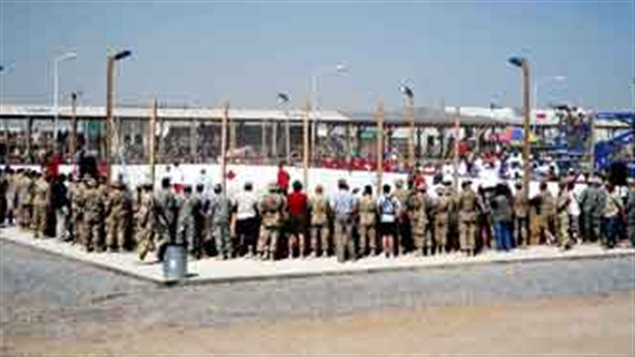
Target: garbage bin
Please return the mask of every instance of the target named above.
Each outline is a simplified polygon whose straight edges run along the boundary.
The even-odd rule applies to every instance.
[[[176,281],[184,279],[187,274],[187,250],[185,245],[175,244],[170,244],[165,247],[165,252],[163,262],[164,278],[169,281]]]

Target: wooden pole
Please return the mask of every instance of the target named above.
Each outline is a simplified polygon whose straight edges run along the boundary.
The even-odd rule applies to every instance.
[[[288,159],[290,155],[291,151],[290,126],[290,121],[288,111],[285,116],[285,153],[286,159]]]
[[[590,173],[593,174],[595,170],[595,148],[594,150],[595,144],[595,129],[596,122],[595,117],[595,113],[592,113],[590,117],[590,138],[588,139],[589,143],[589,149],[588,147],[589,155],[589,161],[590,161],[589,165]]]
[[[310,152],[309,148],[310,144],[309,135],[309,119],[311,108],[311,104],[309,100],[307,100],[306,106],[303,118],[303,174],[304,186],[307,193],[309,188],[308,189],[309,180],[308,176],[309,158]]]
[[[196,122],[193,118],[190,122],[190,154],[192,162],[196,162],[197,142],[196,126]]]
[[[155,185],[155,181],[156,171],[155,166],[156,162],[155,151],[156,129],[156,124],[158,113],[158,102],[156,97],[153,102],[152,110],[150,118],[149,133],[149,146],[148,150],[149,154],[149,163],[151,172],[150,177],[153,189],[154,189]]]
[[[114,121],[112,110],[113,100],[114,65],[115,57],[109,56],[107,60],[107,77],[106,120],[106,134],[104,140],[105,158],[107,166],[107,184],[110,185],[111,181],[112,158],[111,151],[113,131]]]
[[[235,119],[230,118],[229,125],[229,156],[233,158],[237,145],[237,124]]]
[[[222,120],[221,127],[221,173],[222,177],[221,177],[223,192],[226,193],[226,175],[227,153],[227,130],[228,120],[229,102],[225,102],[224,107]]]
[[[458,192],[458,180],[459,158],[459,147],[460,139],[459,141],[460,131],[460,107],[457,106],[456,108],[454,126],[454,145],[453,174],[453,183],[455,192]]]
[[[412,95],[408,95],[407,98],[407,106],[409,126],[408,147],[408,164],[410,168],[414,168],[415,162],[415,150],[414,146],[415,128],[414,105],[414,99]]]
[[[346,136],[346,162],[347,168],[350,172],[351,168],[352,146],[351,138],[352,126],[349,122],[346,126],[345,134]]]
[[[70,161],[72,166],[74,166],[76,156],[77,146],[77,122],[76,111],[77,93],[73,92],[71,95],[71,126],[70,149]]]
[[[524,119],[524,131],[523,154],[523,162],[524,166],[523,183],[526,202],[530,201],[529,200],[530,165],[530,109],[530,72],[528,59],[522,62],[523,84]]]
[[[273,158],[277,158],[278,154],[277,135],[278,122],[276,121],[272,121],[271,126],[272,124],[271,141],[271,154]]]
[[[32,160],[32,133],[33,121],[32,117],[28,117],[27,122],[27,140],[26,145],[27,157],[28,163],[32,163],[31,158]]]
[[[263,160],[267,158],[268,154],[266,142],[266,121],[263,119],[261,122],[261,154],[263,158]]]
[[[377,171],[377,195],[380,195],[382,185],[383,167],[384,128],[384,112],[383,103],[380,102],[378,106],[376,115],[377,129],[377,147],[376,151]]]

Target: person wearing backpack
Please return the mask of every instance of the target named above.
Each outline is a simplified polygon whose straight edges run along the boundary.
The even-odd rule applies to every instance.
[[[387,257],[395,257],[395,237],[397,233],[397,216],[400,209],[400,203],[391,193],[391,189],[389,185],[383,185],[383,193],[378,200],[377,204],[380,221],[379,228],[384,255]]]

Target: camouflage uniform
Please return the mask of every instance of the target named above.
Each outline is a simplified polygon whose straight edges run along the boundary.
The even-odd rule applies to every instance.
[[[557,220],[557,237],[558,245],[567,248],[571,246],[571,241],[569,235],[569,215],[567,210],[569,203],[569,199],[568,190],[561,186],[560,191],[556,200]]]
[[[582,220],[582,226],[581,233],[583,241],[588,242],[594,242],[598,240],[600,236],[600,222],[595,218],[593,213],[597,211],[596,206],[598,205],[599,195],[599,191],[595,183],[596,178],[592,178],[587,187],[583,191],[580,197],[580,205]]]
[[[468,184],[467,180],[458,199],[459,223],[460,249],[469,254],[474,254],[475,244],[476,228],[477,208],[476,203],[477,199],[476,194]]]
[[[213,196],[210,201],[208,215],[208,225],[211,229],[208,230],[208,240],[214,239],[216,247],[221,258],[230,258],[233,254],[233,248],[230,236],[230,223],[232,210],[233,206],[231,201],[226,196],[224,193],[220,193]]]
[[[329,206],[328,201],[320,191],[310,198],[309,203],[311,214],[311,229],[312,255],[316,255],[318,250],[318,234],[321,241],[320,248],[321,252],[320,256],[327,256],[329,249],[329,227],[328,220]]]
[[[372,255],[378,255],[376,232],[376,199],[371,195],[363,195],[358,202],[359,222],[359,234],[361,255],[366,255],[367,248],[370,248]]]
[[[35,183],[34,189],[33,210],[34,214],[31,223],[31,228],[34,232],[36,238],[44,236],[47,225],[47,216],[50,205],[50,185],[44,177],[40,176]]]
[[[556,205],[556,200],[548,189],[546,189],[540,193],[541,199],[541,215],[543,215],[543,231],[546,237],[548,242],[552,240],[554,236],[556,225],[557,212]]]
[[[20,224],[22,228],[29,228],[31,224],[33,209],[34,180],[31,173],[25,173],[20,181],[21,181],[20,186],[19,202],[20,212]]]
[[[69,192],[70,197],[71,209],[70,213],[71,215],[71,231],[73,242],[78,243],[84,246],[86,245],[85,236],[83,236],[81,227],[84,219],[84,196],[87,189],[86,181],[76,181],[71,184]]]
[[[403,179],[397,179],[395,182],[395,189],[393,195],[399,202],[401,210],[398,214],[397,229],[397,234],[395,237],[395,242],[398,249],[398,254],[403,254],[408,236],[410,223],[409,218],[407,212],[407,202],[410,195],[409,191],[403,187],[404,183]]]
[[[434,205],[434,227],[435,245],[437,253],[443,253],[447,248],[447,239],[449,219],[450,202],[448,197],[446,196],[443,188],[438,188],[437,191],[438,196]]]
[[[155,251],[156,248],[154,240],[155,232],[153,228],[160,225],[161,223],[157,218],[156,211],[154,207],[154,198],[149,187],[146,185],[141,193],[140,203],[136,213],[135,222],[136,226],[135,233],[135,240],[137,244],[137,250],[140,260],[144,260],[147,253]]]
[[[411,228],[412,235],[416,249],[416,254],[419,255],[425,250],[431,249],[432,245],[430,240],[426,239],[428,222],[426,201],[427,199],[425,192],[423,191],[424,187],[419,187],[416,193],[411,195],[408,201],[408,208],[410,216]]]
[[[116,183],[113,187],[108,197],[106,210],[107,214],[107,231],[106,244],[109,249],[116,250],[123,247],[125,242],[125,237],[129,224],[129,210],[130,204],[124,184]]]
[[[270,187],[270,191],[262,197],[259,203],[259,211],[262,217],[260,233],[261,235],[259,242],[258,253],[264,258],[275,259],[275,255],[282,226],[282,215],[286,205],[284,197],[278,193],[273,187]]]
[[[170,188],[163,188],[157,192],[153,198],[152,203],[154,221],[152,226],[154,238],[156,239],[155,244],[158,249],[158,259],[162,261],[165,250],[167,244],[179,244],[184,242],[179,241],[176,232],[177,205],[176,200]]]
[[[84,215],[81,227],[82,231],[81,235],[83,238],[87,251],[91,251],[95,248],[100,251],[104,249],[100,240],[104,215],[104,203],[102,193],[97,186],[95,179],[89,178],[87,182],[87,187],[82,196],[83,200],[82,205],[84,207],[83,214]]]
[[[513,237],[518,245],[528,245],[528,223],[529,203],[526,198],[526,191],[520,187],[515,193],[513,197],[514,222],[513,226],[514,232]]]
[[[194,236],[195,238],[194,229],[194,205],[195,203],[191,193],[184,193],[184,196],[178,200],[178,204],[179,210],[177,224],[177,234],[183,242],[187,244],[188,249],[192,252],[195,245]]]

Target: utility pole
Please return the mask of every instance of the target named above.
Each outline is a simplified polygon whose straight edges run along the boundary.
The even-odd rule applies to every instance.
[[[383,155],[384,127],[384,112],[383,103],[379,102],[377,110],[376,115],[377,130],[376,151],[377,171],[377,195],[379,195],[381,191],[382,184],[383,168]]]
[[[309,156],[310,155],[309,146],[310,142],[309,137],[309,118],[311,110],[311,104],[310,100],[307,100],[303,118],[303,176],[305,189],[308,193],[309,176],[308,178]]]
[[[224,107],[222,120],[221,127],[221,165],[222,185],[223,191],[226,195],[226,175],[227,153],[227,132],[228,120],[229,102],[225,102]]]
[[[151,172],[150,176],[152,184],[153,190],[155,186],[155,169],[156,159],[155,154],[156,150],[155,146],[156,134],[156,125],[158,109],[158,102],[156,97],[153,102],[149,128],[149,163]]]
[[[453,183],[455,192],[458,192],[458,180],[459,158],[459,150],[460,120],[460,107],[457,106],[455,111],[454,130],[454,146],[453,169]]]
[[[76,112],[77,92],[72,92],[71,95],[71,126],[70,149],[70,161],[73,166],[76,158],[77,144],[77,119]]]
[[[522,73],[523,107],[524,105],[524,120],[523,159],[524,168],[523,177],[523,184],[525,191],[525,198],[528,202],[529,198],[530,167],[530,113],[531,109],[530,94],[530,69],[529,62],[526,58],[514,57],[508,60],[509,63],[521,69]]]

